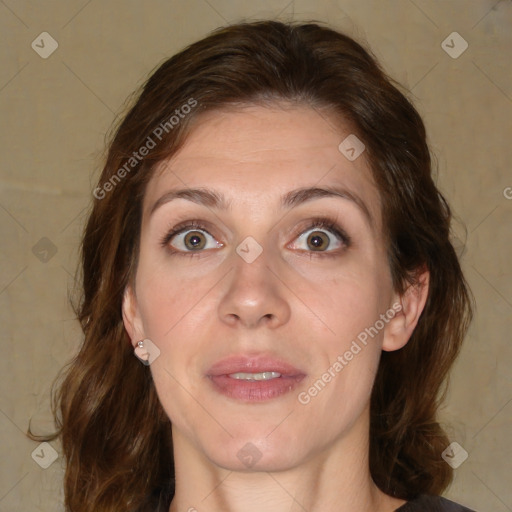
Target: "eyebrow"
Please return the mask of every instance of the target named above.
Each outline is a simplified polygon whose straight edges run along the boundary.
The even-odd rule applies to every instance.
[[[327,197],[335,197],[351,201],[361,210],[370,226],[373,226],[373,219],[367,206],[361,198],[356,194],[342,187],[336,186],[328,186],[324,187],[308,187],[296,189],[288,192],[281,197],[281,209],[292,209],[304,203],[317,199]],[[176,199],[185,199],[200,205],[221,210],[228,210],[231,206],[231,201],[229,201],[220,193],[210,189],[202,188],[186,188],[182,189],[168,191],[157,200],[150,209],[149,213],[150,217],[159,207]]]

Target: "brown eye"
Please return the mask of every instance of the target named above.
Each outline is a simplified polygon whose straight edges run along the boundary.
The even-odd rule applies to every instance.
[[[306,242],[310,248],[314,251],[323,251],[329,247],[330,241],[328,236],[324,232],[318,231],[313,231],[307,238]]]
[[[198,250],[203,249],[206,244],[206,241],[202,232],[196,231],[190,231],[184,236],[183,242],[187,249],[194,250]]]
[[[200,253],[205,252],[209,249],[220,248],[224,245],[219,242],[208,232],[206,228],[195,222],[179,226],[169,232],[161,241],[161,246],[170,248],[174,254],[193,255],[190,253]]]
[[[325,256],[332,256],[338,254],[340,249],[347,248],[351,245],[351,239],[341,227],[332,220],[325,218],[317,218],[307,229],[300,234],[293,245],[293,248],[312,253],[316,253],[320,254],[325,253]]]

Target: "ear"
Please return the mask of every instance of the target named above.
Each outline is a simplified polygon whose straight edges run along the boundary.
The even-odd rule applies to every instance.
[[[122,306],[122,315],[125,328],[131,340],[133,346],[135,347],[138,341],[145,338],[144,331],[135,293],[131,285],[127,285],[124,292]]]
[[[397,350],[405,346],[412,334],[417,324],[426,302],[429,288],[429,271],[425,269],[421,272],[416,283],[409,286],[406,290],[403,295],[395,295],[392,307],[389,309],[397,312],[385,327],[383,341],[382,350],[389,351]]]

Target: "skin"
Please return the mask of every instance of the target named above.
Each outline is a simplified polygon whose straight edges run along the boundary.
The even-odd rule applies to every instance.
[[[407,343],[425,304],[429,274],[423,274],[420,285],[400,296],[393,290],[383,237],[379,195],[364,155],[351,162],[337,148],[351,130],[311,107],[280,104],[273,107],[252,105],[242,109],[203,113],[178,153],[162,165],[149,182],[144,199],[139,262],[134,287],[126,288],[123,305],[124,322],[134,347],[139,339],[148,338],[162,351],[150,367],[160,400],[172,424],[177,485],[170,511],[289,511],[392,512],[405,502],[382,493],[372,481],[369,470],[369,399],[382,350],[398,350]],[[230,354],[265,354],[283,359],[308,374],[296,390],[273,399],[256,403],[247,403],[226,397],[214,390],[205,374],[212,364]],[[306,391],[350,346],[352,341],[398,302],[402,308],[307,405],[299,402],[298,393]],[[372,218],[370,222],[355,201],[334,197],[315,198],[289,210],[281,208],[280,197],[294,188],[341,186],[360,197]],[[151,206],[167,191],[189,187],[203,187],[223,193],[232,205],[226,211],[179,198],[161,205],[150,215]],[[159,242],[177,222],[195,219],[206,221],[208,233],[189,228],[207,245],[191,257],[186,254],[185,232],[162,247]],[[332,217],[352,240],[347,247],[327,228],[308,228],[308,220],[317,215]],[[236,247],[248,236],[255,238],[263,252],[250,264],[237,254]],[[236,456],[250,442],[260,457],[250,468]],[[328,247],[320,252],[306,240],[313,231]]]

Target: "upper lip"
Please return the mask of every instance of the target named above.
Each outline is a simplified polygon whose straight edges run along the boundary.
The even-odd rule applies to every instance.
[[[294,376],[305,375],[302,371],[285,361],[276,357],[265,355],[232,355],[221,360],[213,364],[207,372],[207,376],[214,376],[227,375],[235,373],[250,373],[277,372],[284,376]]]

